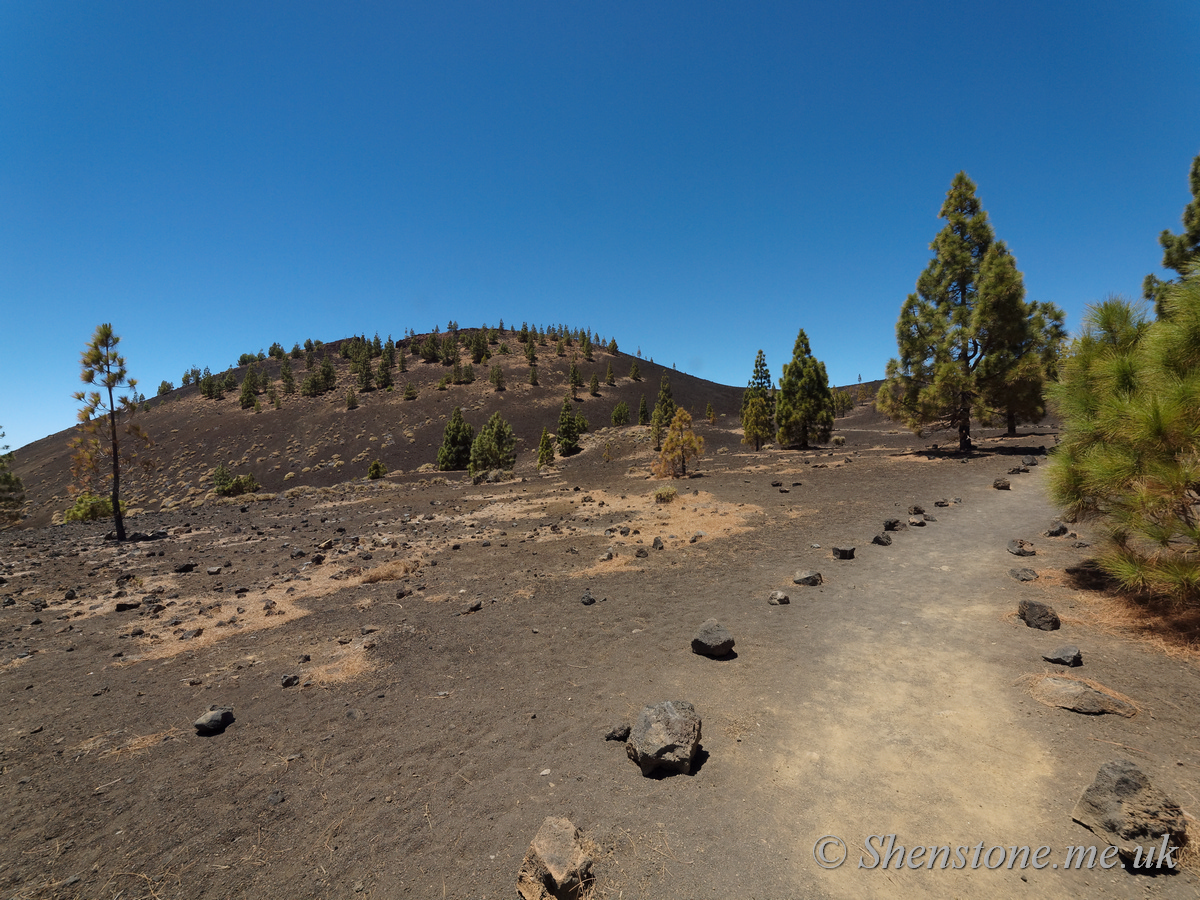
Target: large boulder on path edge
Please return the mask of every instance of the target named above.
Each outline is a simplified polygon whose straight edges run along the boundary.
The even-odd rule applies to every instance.
[[[626,747],[628,755],[639,767],[645,777],[659,770],[689,774],[701,737],[701,720],[693,705],[685,701],[662,701],[643,708],[634,724]]]
[[[1072,818],[1115,846],[1123,858],[1131,859],[1138,848],[1161,847],[1161,837],[1169,835],[1169,845],[1180,848],[1188,842],[1187,821],[1181,808],[1152,784],[1148,776],[1129,760],[1114,759],[1101,766],[1093,782],[1085,791],[1073,810]]]

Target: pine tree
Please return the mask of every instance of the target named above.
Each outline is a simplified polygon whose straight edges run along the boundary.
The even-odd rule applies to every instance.
[[[386,351],[381,357],[376,376],[376,382],[378,387],[382,390],[387,390],[392,387],[393,382],[387,358]]]
[[[1182,218],[1184,229],[1182,234],[1175,235],[1169,230],[1162,231],[1159,237],[1159,243],[1163,250],[1162,268],[1173,270],[1181,276],[1186,275],[1188,269],[1200,260],[1200,154],[1193,159],[1189,172],[1189,186],[1192,199],[1185,208]],[[1144,298],[1154,301],[1157,315],[1162,316],[1165,311],[1162,301],[1165,296],[1167,286],[1176,282],[1159,280],[1154,274],[1146,275],[1143,285]]]
[[[581,374],[576,364],[572,362],[569,369],[568,378],[572,399],[577,399],[577,394],[578,388],[582,386],[583,382]]]
[[[76,392],[73,397],[84,404],[77,415],[80,423],[79,435],[70,442],[74,450],[72,470],[74,482],[70,491],[77,496],[98,493],[92,488],[97,480],[110,479],[112,513],[117,542],[124,541],[126,537],[120,491],[122,469],[137,461],[139,447],[149,447],[152,443],[144,431],[133,421],[136,410],[136,379],[127,378],[126,360],[116,349],[120,339],[108,323],[99,325],[81,357],[81,380],[87,384],[98,384],[102,391]],[[106,459],[111,462],[111,472],[101,474],[100,465]],[[152,463],[144,458],[139,462],[148,471]],[[129,390],[129,395],[117,396],[116,391]],[[123,447],[122,432],[130,437]],[[124,427],[119,427],[119,419],[125,419]]]
[[[650,424],[650,414],[644,393],[640,401],[638,412],[638,426],[644,426]]]
[[[530,366],[536,365],[537,360],[537,355],[534,343],[531,341],[525,344],[525,356]]]
[[[593,372],[589,386],[590,396],[600,397],[599,381],[598,376]]]
[[[1117,297],[1090,308],[1081,334],[1065,357],[1059,379],[1051,390],[1053,403],[1063,418],[1062,442],[1051,457],[1049,477],[1052,496],[1074,517],[1098,516],[1109,538],[1098,557],[1100,566],[1128,590],[1167,595],[1181,604],[1200,605],[1200,527],[1197,523],[1196,485],[1200,483],[1200,294],[1200,272],[1193,272],[1164,287],[1158,320],[1149,323],[1144,312]]]
[[[358,408],[358,404],[356,392],[352,389],[347,392],[346,399],[346,406],[347,410],[354,410]]]
[[[796,444],[806,449],[810,440],[821,442],[828,440],[833,426],[833,403],[824,364],[812,356],[807,336],[801,328],[795,342],[792,362],[784,364],[776,405],[777,440],[780,445]]]
[[[743,395],[742,402],[742,409],[744,414],[746,406],[753,397],[758,396],[764,398],[768,420],[773,421],[775,413],[775,390],[770,372],[766,364],[764,352],[759,348],[755,361],[753,374]]]
[[[544,427],[540,438],[536,468],[540,471],[543,467],[553,465],[555,455],[554,446],[547,429]]]
[[[417,399],[418,395],[418,391],[415,385],[410,382],[406,382],[403,394],[403,399],[406,401],[411,401]]]
[[[408,370],[406,354],[403,346],[398,348],[398,356],[397,365],[399,373],[406,373]]]
[[[511,427],[497,411],[488,420],[474,439],[470,451],[469,474],[473,477],[483,472],[495,469],[510,471],[515,464],[515,437]]]
[[[608,350],[609,354],[615,356],[618,351],[618,346],[615,338],[611,338],[608,345]]]
[[[623,426],[628,424],[630,420],[630,412],[627,403],[621,400],[615,407],[611,416],[611,421],[613,426]]]
[[[654,472],[660,477],[687,477],[687,459],[700,457],[703,452],[703,439],[697,436],[692,429],[692,418],[685,408],[678,407],[668,428]]]
[[[971,449],[971,419],[1032,419],[1040,415],[1041,384],[1051,372],[1061,336],[1061,313],[1051,304],[1026,304],[1019,271],[1003,243],[997,241],[969,178],[961,171],[954,179],[939,216],[948,221],[930,246],[935,255],[916,282],[917,291],[904,302],[897,326],[899,357],[888,363],[887,378],[878,395],[879,410],[919,432],[925,426],[952,427],[958,431],[960,451]]]
[[[421,344],[419,349],[419,353],[423,361],[427,363],[437,362],[440,358],[440,353],[441,345],[436,332],[429,334]]]
[[[456,406],[444,431],[443,443],[438,453],[437,462],[439,470],[443,471],[467,469],[470,461],[472,444],[475,436],[473,427],[464,420],[461,408]]]
[[[637,360],[635,358],[632,362],[629,376],[632,381],[637,382],[641,381],[641,376]]]
[[[710,425],[715,425],[716,415],[711,402],[709,402],[706,407],[705,417]]]
[[[291,394],[295,392],[296,388],[294,374],[289,360],[285,357],[280,364],[280,380],[285,394]]]
[[[653,449],[657,452],[662,450],[662,441],[666,426],[660,409],[657,406],[650,417],[650,431],[653,444]]]
[[[578,423],[572,405],[572,398],[568,395],[564,400],[561,408],[557,435],[558,449],[559,454],[566,457],[580,450]]]
[[[242,381],[239,399],[240,405],[242,409],[252,408],[255,402],[257,381],[255,375],[254,365],[247,369],[247,371]]]
[[[673,421],[676,405],[673,400],[669,379],[665,372],[660,379],[660,389],[654,410],[660,417],[661,423],[664,428]]]
[[[760,451],[762,441],[770,439],[773,433],[773,425],[767,411],[766,400],[760,396],[752,396],[749,401],[743,408],[741,416],[743,435],[742,444],[753,444],[756,452]]]
[[[328,355],[324,355],[321,364],[317,381],[319,390],[323,392],[332,391],[336,386],[337,375],[332,361]]]
[[[0,445],[0,526],[17,521],[20,517],[20,512],[25,500],[24,488],[21,478],[13,471],[14,457],[7,445]],[[4,431],[0,428],[0,440],[4,439]]]
[[[530,366],[529,379],[529,384],[532,386],[538,386],[538,374],[537,365]]]
[[[506,385],[503,370],[499,363],[491,368],[489,380],[497,393],[506,390]]]
[[[608,362],[605,383],[610,386],[614,386],[616,382],[614,372],[611,361]]]

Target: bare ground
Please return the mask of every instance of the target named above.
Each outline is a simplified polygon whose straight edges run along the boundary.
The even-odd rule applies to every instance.
[[[1102,843],[1069,817],[1100,764],[1118,755],[1135,760],[1189,812],[1197,808],[1199,677],[1192,652],[1163,650],[1113,619],[1111,599],[1064,576],[1089,550],[1041,534],[1053,519],[1038,467],[996,492],[991,481],[1051,435],[992,442],[966,463],[864,420],[842,450],[749,453],[712,428],[709,455],[672,504],[654,504],[644,442],[618,465],[599,465],[597,444],[552,475],[489,486],[395,478],[305,491],[292,498],[144,514],[131,527],[168,530],[167,539],[116,548],[92,525],[4,533],[0,561],[12,604],[0,611],[0,693],[6,706],[2,737],[0,891],[10,897],[510,897],[526,846],[546,815],[568,816],[597,844],[595,897],[1195,897],[1199,881],[1189,872],[1153,878],[1116,870],[871,870],[857,868],[868,836],[895,833],[898,844],[1049,845],[1057,862],[1068,846]],[[701,763],[693,775],[647,780],[604,731],[658,699],[688,699],[704,717]],[[1084,650],[1082,674],[1134,699],[1137,717],[1086,717],[1037,703],[1022,677],[1050,669],[1041,654],[1070,641]],[[692,632],[713,615],[736,635],[736,658],[714,662],[689,651]],[[1022,596],[1051,601],[1065,621],[1059,632],[1032,631],[1012,615]],[[909,505],[922,504],[938,521],[897,533],[890,548],[869,543],[887,517],[906,519]],[[211,705],[233,706],[236,720],[222,735],[197,737],[190,723]],[[830,871],[815,864],[812,845],[825,834],[845,839],[850,861]],[[1012,537],[1033,541],[1038,556],[1020,561],[1004,548]],[[1042,575],[1030,585],[1012,580],[1007,570],[1028,563]],[[797,569],[822,571],[820,588],[792,585]],[[832,545],[856,545],[854,561],[831,560]],[[776,588],[792,596],[787,607],[766,604]],[[141,599],[141,608],[117,613],[116,602]],[[635,557],[659,535],[666,548]],[[585,587],[603,602],[581,605]]]

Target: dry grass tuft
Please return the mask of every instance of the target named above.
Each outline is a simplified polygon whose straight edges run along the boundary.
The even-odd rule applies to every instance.
[[[373,584],[397,579],[417,572],[420,565],[420,560],[390,561],[367,572],[362,576],[361,584]]]
[[[130,753],[143,752],[161,744],[166,741],[171,740],[180,733],[178,728],[172,727],[163,731],[134,738],[126,742],[121,746],[108,749],[101,754],[105,757],[118,756],[123,753]]]

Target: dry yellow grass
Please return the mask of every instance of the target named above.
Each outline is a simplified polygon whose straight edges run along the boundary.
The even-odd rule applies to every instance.
[[[361,580],[361,584],[372,584],[394,580],[415,573],[419,570],[420,560],[393,560],[370,570],[363,575]]]

